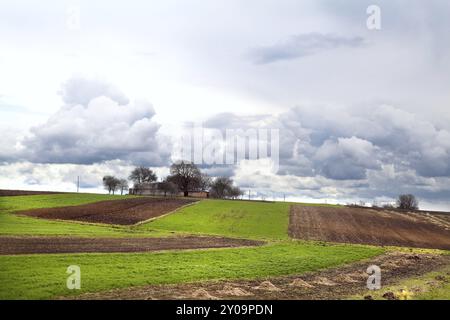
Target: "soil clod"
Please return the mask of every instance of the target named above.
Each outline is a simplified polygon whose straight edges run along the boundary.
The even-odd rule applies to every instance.
[[[281,291],[281,289],[280,289],[274,285],[274,284],[269,281],[264,281],[258,286],[254,288],[258,290],[273,291]]]

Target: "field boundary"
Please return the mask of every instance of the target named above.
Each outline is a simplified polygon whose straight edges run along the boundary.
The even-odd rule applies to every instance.
[[[130,198],[118,200],[108,200],[74,206],[47,208],[39,208],[20,211],[18,214],[50,220],[69,220],[112,225],[128,226],[160,216],[173,211],[187,204],[198,202],[197,200],[182,198],[177,199],[165,198],[152,198],[143,197],[139,198]]]
[[[55,219],[50,219],[32,216],[31,216],[24,214],[20,214],[19,212],[24,210],[19,210],[21,211],[10,212],[6,212],[6,214],[12,214],[21,217],[39,220],[42,220],[47,221],[51,223],[53,222],[60,223],[67,223],[79,225],[86,225],[102,227],[112,228],[120,230],[124,230],[126,231],[129,226],[123,225],[110,224],[95,222],[79,221],[75,220]],[[55,207],[58,208],[65,208],[63,207]],[[0,236],[2,235],[0,232]]]
[[[201,200],[197,200],[197,201],[189,203],[169,212],[162,215],[138,222],[135,224],[128,226],[132,228],[135,227],[151,222],[169,215],[175,213],[180,210],[186,207],[191,206],[197,204],[201,202]]]

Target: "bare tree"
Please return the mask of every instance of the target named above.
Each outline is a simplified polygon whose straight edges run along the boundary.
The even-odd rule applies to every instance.
[[[185,197],[189,196],[188,195],[189,191],[193,191],[200,188],[201,182],[201,173],[195,164],[190,163],[188,162],[183,161],[176,163],[172,164],[170,170],[170,176],[167,177],[167,181],[174,183],[183,192]]]
[[[111,182],[113,178],[112,176],[104,176],[102,180],[103,181],[103,185],[106,190],[108,190],[109,195],[110,194],[112,189],[111,186],[112,186]]]
[[[397,207],[398,209],[409,210],[417,210],[419,207],[419,203],[415,196],[411,194],[402,194],[404,195],[400,195],[397,201]]]
[[[209,190],[210,187],[212,183],[212,178],[208,175],[204,173],[201,173],[199,184],[199,187],[200,191],[205,191]]]
[[[120,179],[119,182],[119,186],[118,186],[121,192],[121,195],[123,195],[124,190],[128,189],[129,188],[128,181],[125,179]]]
[[[211,184],[210,193],[211,191],[211,196],[217,198],[226,198],[237,199],[243,195],[243,191],[238,187],[233,185],[233,180],[227,177],[217,177]]]
[[[106,190],[108,190],[108,192],[110,195],[112,191],[113,196],[114,195],[120,184],[120,180],[113,176],[108,175],[103,177],[103,184]]]
[[[136,167],[131,173],[129,177],[130,181],[131,179],[135,185],[139,185],[145,183],[149,183],[153,182],[157,180],[157,177],[155,173],[149,168],[144,167],[140,166],[142,167]]]
[[[218,177],[212,182],[210,191],[212,197],[221,199],[224,198],[228,197],[233,186],[233,182],[230,178],[226,177]]]
[[[233,199],[238,199],[244,194],[242,190],[238,187],[233,185],[229,191],[229,197],[231,197]]]

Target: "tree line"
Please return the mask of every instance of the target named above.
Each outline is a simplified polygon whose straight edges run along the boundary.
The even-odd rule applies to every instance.
[[[414,194],[402,194],[398,196],[398,197],[395,204],[393,203],[388,203],[380,206],[377,201],[374,201],[371,206],[373,208],[391,209],[408,210],[419,210],[419,201]],[[358,207],[366,207],[366,202],[362,201],[358,203],[348,204],[349,206]]]
[[[237,199],[243,195],[242,190],[237,186],[235,186],[233,180],[227,177],[219,177],[213,178],[204,173],[194,164],[189,162],[182,161],[177,163],[172,164],[170,168],[170,174],[154,186],[165,195],[176,195],[181,192],[184,196],[188,196],[190,192],[207,191],[211,197],[218,198],[224,198]],[[133,169],[127,180],[126,179],[108,175],[103,177],[103,182],[104,188],[111,194],[115,194],[119,189],[122,195],[125,190],[129,188],[128,180],[133,181],[133,190],[139,195],[147,188],[159,180],[155,172],[149,168],[141,166]]]

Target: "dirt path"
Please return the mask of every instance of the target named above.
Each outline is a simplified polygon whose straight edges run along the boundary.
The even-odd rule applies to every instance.
[[[119,200],[103,201],[84,205],[53,208],[36,209],[18,212],[18,214],[49,219],[72,220],[86,222],[101,223],[121,225],[130,225],[166,214],[183,206],[198,201],[193,199],[165,198],[160,198],[142,197],[140,198],[134,198]]]
[[[139,252],[165,250],[180,249],[219,248],[228,247],[237,247],[262,245],[264,242],[258,241],[214,237],[213,237],[189,236],[185,237],[155,238],[82,238],[60,237],[0,237],[0,255],[13,254],[59,253],[65,253],[120,252]]]
[[[382,210],[374,210],[367,208],[329,207],[310,207],[293,205],[290,212],[289,235],[294,238],[308,240],[317,240],[335,242],[401,246],[450,250],[450,227],[445,215],[435,215],[423,213],[413,213]]]
[[[291,276],[249,281],[224,281],[171,285],[157,285],[113,290],[104,292],[83,294],[74,299],[260,299],[264,300],[269,299],[297,300],[308,299],[343,299],[351,295],[362,294],[367,291],[366,284],[368,278],[367,267],[374,264],[381,268],[381,276],[382,288],[406,278],[421,275],[450,264],[450,256],[425,254],[390,253],[364,261],[337,268],[299,276]]]

